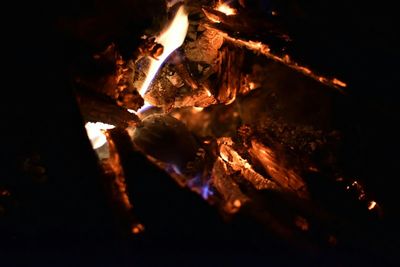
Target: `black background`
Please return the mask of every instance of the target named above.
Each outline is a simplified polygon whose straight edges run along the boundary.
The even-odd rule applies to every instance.
[[[181,190],[157,171],[141,163],[139,173],[148,179],[138,186],[137,196],[143,200],[138,205],[153,232],[150,239],[131,240],[121,237],[116,229],[111,213],[96,178],[98,174],[95,158],[85,137],[80,116],[70,88],[68,69],[76,53],[87,53],[100,48],[112,40],[134,46],[144,27],[153,21],[148,11],[138,12],[128,15],[136,24],[122,18],[130,11],[121,7],[141,8],[143,3],[137,1],[108,3],[104,1],[67,1],[19,3],[4,6],[2,19],[4,67],[6,71],[2,78],[2,138],[3,146],[1,184],[9,187],[18,201],[4,219],[0,218],[1,252],[5,255],[0,260],[1,267],[25,264],[29,266],[82,266],[150,266],[156,264],[171,266],[260,264],[267,265],[287,264],[340,266],[360,263],[373,266],[381,266],[396,260],[398,196],[397,190],[399,141],[397,128],[399,112],[397,93],[399,82],[398,67],[399,53],[397,24],[398,16],[394,3],[387,1],[373,1],[358,3],[347,1],[284,1],[277,4],[300,54],[308,65],[347,82],[351,106],[345,108],[359,132],[358,149],[358,167],[362,176],[375,191],[376,199],[384,204],[386,214],[382,228],[385,247],[378,247],[363,251],[351,250],[330,255],[300,255],[276,240],[258,238],[256,229],[248,222],[239,221],[228,225],[223,224],[216,213],[198,198]],[[76,42],[76,36],[65,34],[64,21],[74,21],[88,16],[101,17],[100,21],[108,21],[92,26],[100,33],[104,30],[106,36],[94,42]],[[28,180],[19,168],[22,161],[34,151],[40,154],[47,169],[49,181],[45,186],[38,186]],[[125,40],[126,32],[132,32],[132,40]]]

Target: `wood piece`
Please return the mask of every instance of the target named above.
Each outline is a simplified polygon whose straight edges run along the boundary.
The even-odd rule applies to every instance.
[[[104,187],[114,211],[118,216],[118,220],[121,232],[125,235],[130,234],[138,234],[144,230],[144,226],[139,221],[133,211],[133,207],[130,199],[126,182],[123,160],[125,155],[126,150],[123,149],[127,146],[132,146],[131,142],[126,143],[126,140],[130,140],[125,131],[120,128],[116,128],[105,132],[108,144],[110,157],[102,160],[101,164],[104,171],[103,181]]]
[[[229,16],[217,10],[207,7],[203,7],[203,12],[212,24],[212,27],[219,30],[227,33],[231,36],[248,40],[255,39],[267,43],[277,51],[282,50],[290,39],[288,35],[284,33],[274,24],[264,17],[256,16],[245,12],[241,12],[238,14]]]
[[[119,106],[114,102],[110,99],[102,95],[99,95],[92,92],[81,89],[76,92],[78,101],[81,111],[83,117],[86,122],[101,122],[117,126],[118,127],[125,128],[131,125],[136,125],[140,120],[136,115],[129,112],[125,109]]]
[[[250,155],[253,157],[253,161],[259,161],[271,177],[271,179],[277,183],[281,187],[286,190],[291,191],[296,194],[301,198],[308,198],[308,192],[304,181],[296,172],[285,166],[278,160],[276,156],[274,151],[266,146],[255,140],[252,140],[252,146],[249,151]]]
[[[185,43],[184,46],[184,52],[187,59],[191,61],[196,62],[205,63],[210,65],[214,65],[216,60],[218,56],[218,50],[222,45],[224,40],[222,36],[215,30],[211,29],[207,29],[202,32],[200,36],[194,41]]]
[[[119,105],[129,109],[136,110],[143,106],[144,101],[137,91],[133,83],[134,67],[132,61],[124,61],[113,43],[111,44],[102,52],[94,55],[88,64],[89,65],[87,70],[77,73],[76,76],[75,83],[80,87],[98,94],[107,96],[115,101]]]
[[[233,102],[236,98],[236,96],[240,89],[243,77],[243,73],[242,66],[244,58],[244,51],[230,44],[227,44],[222,47],[219,55],[218,64],[219,67],[217,75],[217,84],[216,88],[217,92],[217,98],[220,103],[229,104]]]
[[[217,158],[215,162],[213,167],[211,176],[213,185],[221,195],[224,201],[223,203],[224,205],[223,207],[226,212],[230,213],[234,213],[238,211],[242,205],[250,200],[241,190],[238,184],[231,177],[232,173],[229,172],[226,164],[221,158]]]
[[[279,190],[279,186],[274,182],[266,177],[264,177],[253,169],[253,166],[236,151],[233,147],[233,142],[231,138],[223,137],[218,139],[220,157],[224,160],[227,165],[231,167],[234,171],[238,171],[244,179],[251,183],[257,190],[266,190],[264,189],[273,190]]]
[[[181,89],[181,93],[175,97],[175,100],[173,104],[173,107],[177,108],[186,107],[207,107],[209,106],[217,103],[216,99],[214,97],[208,89],[204,87],[202,87],[196,90],[189,90],[183,93]]]
[[[188,69],[186,59],[181,57],[175,50],[170,56],[170,57],[169,61],[175,63],[174,67],[178,75],[182,78],[186,85],[192,88],[192,89],[196,89],[199,87],[197,83],[193,78],[190,73]]]
[[[154,114],[147,117],[142,121],[141,125],[134,130],[133,139],[134,144],[143,152],[157,159],[170,164],[173,164],[181,170],[185,169],[187,163],[195,159],[198,148],[198,145],[193,136],[182,122],[171,116],[167,115]]]

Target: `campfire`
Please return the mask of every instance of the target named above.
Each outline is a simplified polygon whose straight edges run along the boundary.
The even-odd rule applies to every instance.
[[[370,195],[360,179],[349,175],[342,169],[339,152],[343,134],[331,124],[331,99],[346,97],[347,84],[338,78],[322,75],[299,62],[287,52],[292,43],[289,35],[271,22],[280,11],[272,11],[269,17],[260,17],[242,1],[167,1],[165,19],[160,30],[143,33],[140,46],[132,49],[131,57],[123,57],[113,43],[93,56],[93,62],[109,70],[98,81],[82,75],[75,77],[76,93],[88,136],[103,168],[105,179],[105,187],[118,210],[129,219],[129,232],[139,234],[147,227],[140,222],[140,214],[134,215],[134,206],[129,197],[129,189],[126,185],[126,177],[121,159],[127,152],[144,155],[155,167],[164,170],[184,190],[189,189],[226,216],[232,216],[243,210],[284,238],[296,236],[307,239],[316,231],[322,232],[323,240],[315,241],[333,245],[337,243],[337,227],[330,222],[338,219],[332,210],[322,207],[315,192],[316,185],[330,185],[332,195],[344,196],[351,204],[356,203],[363,215],[380,214],[380,206]],[[281,201],[281,211],[274,211],[270,209],[269,201]],[[265,213],[269,219],[265,222]]]

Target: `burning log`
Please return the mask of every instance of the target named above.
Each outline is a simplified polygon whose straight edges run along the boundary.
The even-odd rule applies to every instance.
[[[86,122],[100,122],[105,123],[119,127],[124,128],[136,125],[140,120],[136,115],[129,112],[125,109],[115,104],[112,100],[105,97],[101,95],[97,95],[89,91],[80,90],[76,92],[79,104],[83,117]]]
[[[188,41],[184,46],[184,50],[186,58],[191,61],[200,64],[207,64],[211,66],[215,64],[219,54],[218,50],[222,45],[224,41],[222,36],[216,30],[210,29],[205,29],[198,24],[194,30],[197,34],[196,40]],[[204,32],[197,33],[202,30]]]
[[[219,157],[215,162],[212,172],[211,176],[212,178],[213,184],[218,191],[222,196],[224,200],[223,209],[229,213],[234,213],[238,211],[244,203],[248,202],[250,199],[241,191],[239,186],[236,182],[232,180],[230,176],[233,173],[230,173],[225,162]]]
[[[198,147],[193,137],[184,124],[172,117],[167,115],[151,115],[144,119],[140,125],[134,130],[133,137],[133,143],[145,153],[150,155],[162,161],[178,166],[179,169],[184,170],[188,162],[194,160]]]
[[[160,75],[152,82],[151,86],[144,96],[146,102],[154,106],[162,107],[166,110],[170,109],[172,106],[176,95],[179,90],[179,87],[183,85],[183,81],[181,77],[177,75],[173,67],[168,65],[161,69],[159,73]],[[141,76],[146,77],[145,74],[141,74]],[[138,78],[141,79],[142,77]]]
[[[272,181],[264,177],[260,174],[255,171],[250,163],[245,159],[240,156],[238,152],[233,149],[233,141],[229,138],[221,138],[218,140],[219,144],[219,152],[222,159],[235,171],[240,172],[244,179],[248,181],[258,190],[263,190],[267,189],[272,190],[279,190],[278,186]]]
[[[96,94],[106,96],[111,99],[116,103],[121,106],[129,109],[136,110],[143,106],[144,102],[142,98],[138,93],[133,83],[132,77],[134,73],[134,68],[131,61],[125,62],[117,51],[115,45],[111,43],[106,50],[93,56],[93,60],[89,61],[92,68],[88,73],[79,74],[75,81],[78,86],[88,91],[90,91]]]
[[[305,182],[301,177],[292,170],[289,170],[282,166],[282,162],[278,161],[272,150],[256,141],[257,140],[252,140],[252,146],[249,152],[252,157],[260,162],[264,168],[278,185],[286,190],[296,193],[299,197],[303,198],[307,198],[308,194]]]
[[[214,97],[207,88],[203,87],[196,90],[186,91],[186,93],[183,89],[181,94],[177,95],[173,104],[173,107],[177,108],[186,107],[200,107],[200,108],[209,106],[217,103],[216,99]]]
[[[243,69],[244,51],[235,47],[231,45],[227,44],[222,47],[220,51],[218,62],[219,62],[219,66],[217,78],[217,84],[218,92],[217,97],[220,103],[228,104],[232,103],[235,99],[241,88],[243,79]]]
[[[264,17],[254,16],[254,14],[246,12],[247,9],[241,10],[240,14],[231,14],[233,13],[225,14],[224,12],[208,7],[203,7],[202,10],[207,18],[213,23],[213,27],[221,31],[234,34],[232,36],[248,39],[257,35],[260,41],[267,43],[276,48],[277,51],[281,50],[290,39],[287,34],[282,33],[282,29],[278,29],[276,24],[272,24],[269,20]]]
[[[174,68],[179,76],[181,77],[186,85],[194,90],[198,88],[199,86],[196,81],[192,78],[191,74],[188,69],[186,65],[187,65],[185,58],[184,58],[175,51],[176,52],[173,52],[171,56],[170,61],[174,63]]]
[[[124,148],[127,144],[126,139],[122,138],[127,134],[123,132],[125,131],[117,128],[104,132],[107,142],[108,153],[107,156],[101,158],[100,165],[103,170],[102,181],[103,187],[105,192],[108,197],[110,205],[115,215],[118,229],[123,236],[131,234],[138,234],[144,230],[144,226],[139,221],[133,211],[133,207],[127,189],[125,169],[123,162],[124,154],[125,153]],[[131,145],[128,137],[127,139],[129,144]]]
[[[259,53],[275,61],[283,64],[330,87],[341,90],[342,88],[347,87],[345,83],[335,78],[330,79],[317,74],[312,71],[308,68],[300,65],[291,59],[289,55],[283,53],[286,47],[287,42],[290,40],[287,35],[282,33],[282,30],[278,30],[264,18],[259,21],[257,16],[251,16],[252,13],[242,12],[240,16],[232,15],[228,15],[220,11],[206,7],[203,7],[203,11],[210,22],[204,22],[203,27],[216,30],[224,37],[224,40],[231,42],[238,46],[242,46],[257,53]]]
[[[316,182],[309,178],[313,175],[334,185],[340,173],[340,165],[335,161],[338,156],[335,149],[340,146],[341,137],[332,121],[335,115],[331,103],[342,96],[335,91],[325,89],[332,87],[340,90],[347,85],[336,79],[325,78],[298,64],[282,52],[288,38],[268,22],[258,25],[259,18],[248,17],[249,13],[230,15],[196,3],[189,6],[190,15],[180,3],[169,11],[174,16],[163,30],[156,37],[146,37],[144,46],[140,47],[132,60],[124,61],[114,53],[109,52],[104,55],[114,54],[116,67],[106,79],[113,81],[99,90],[120,105],[92,99],[94,97],[80,96],[83,113],[88,120],[102,121],[125,128],[129,125],[133,143],[125,142],[126,147],[138,149],[151,162],[169,174],[179,185],[188,187],[229,214],[249,209],[261,214],[249,213],[284,236],[289,239],[299,233],[311,233],[312,226],[335,217],[330,210],[322,211],[317,204],[313,203],[315,195],[314,186]],[[353,182],[348,188],[354,188],[362,201],[367,201],[369,210],[378,207],[375,201],[367,197],[364,189]],[[143,98],[147,105],[157,106],[157,115],[153,108],[146,112],[138,111],[138,117],[127,112],[124,108],[132,107],[136,109],[143,104]],[[124,187],[112,195],[122,204]],[[126,133],[118,133],[109,141],[126,140]],[[333,227],[328,223],[323,234],[330,235]],[[113,184],[118,184],[118,178],[112,178]],[[82,83],[93,89],[94,84]],[[267,29],[265,36],[260,29]],[[275,205],[267,202],[280,202]],[[324,149],[330,151],[324,155]]]

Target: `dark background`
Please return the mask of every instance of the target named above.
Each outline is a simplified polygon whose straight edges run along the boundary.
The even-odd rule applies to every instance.
[[[180,189],[163,175],[152,168],[147,169],[145,162],[137,165],[139,175],[147,179],[137,185],[136,197],[142,201],[136,202],[148,229],[152,229],[151,237],[137,240],[121,237],[118,232],[110,209],[99,185],[95,158],[85,137],[79,112],[71,90],[69,72],[77,55],[97,51],[112,41],[119,43],[122,51],[130,52],[126,47],[134,47],[144,28],[153,22],[152,9],[157,14],[162,7],[138,1],[59,1],[52,3],[18,3],[2,8],[7,15],[2,17],[4,68],[8,70],[3,76],[1,103],[3,111],[2,136],[3,145],[0,185],[9,189],[13,195],[5,201],[6,212],[0,218],[1,266],[12,266],[20,264],[50,266],[85,265],[92,266],[125,265],[129,266],[176,265],[258,264],[267,265],[287,264],[340,266],[360,263],[373,266],[386,265],[396,260],[398,213],[397,185],[399,140],[397,127],[399,112],[397,93],[399,81],[398,69],[399,47],[397,25],[398,15],[394,4],[389,1],[371,1],[358,4],[347,1],[284,1],[277,3],[262,1],[265,8],[276,5],[296,43],[296,48],[309,66],[347,82],[350,104],[344,108],[360,136],[356,143],[357,167],[362,177],[373,190],[376,198],[385,208],[385,218],[380,228],[382,232],[379,247],[322,253],[317,255],[304,255],[279,241],[258,236],[257,228],[251,222],[238,220],[228,225],[223,224],[216,212],[195,196]],[[44,185],[35,183],[21,169],[24,159],[38,153],[47,172],[48,180]]]

